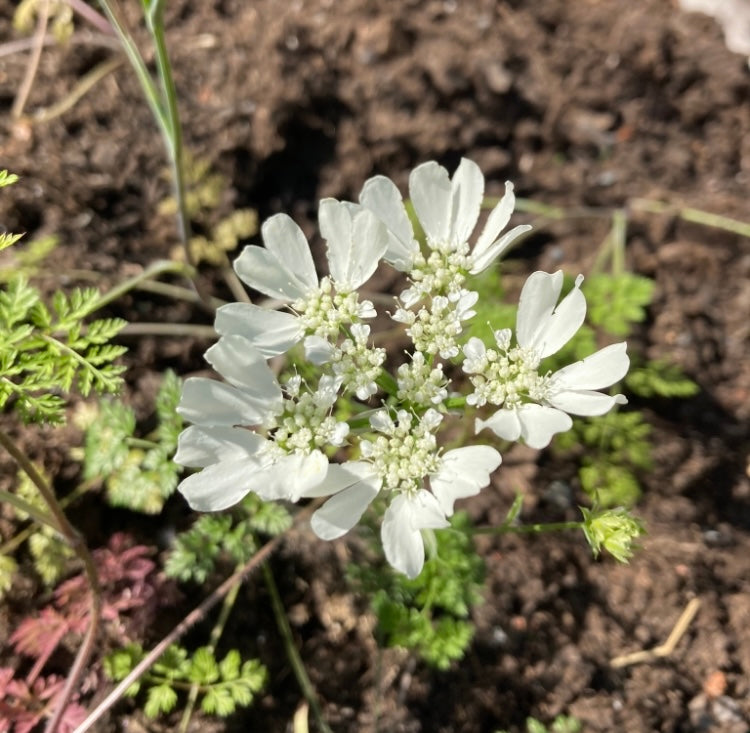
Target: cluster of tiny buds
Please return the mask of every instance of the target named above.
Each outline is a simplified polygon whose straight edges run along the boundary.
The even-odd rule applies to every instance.
[[[292,310],[299,314],[302,325],[306,332],[327,339],[335,339],[338,335],[341,327],[355,322],[362,319],[375,317],[376,313],[372,303],[368,301],[359,301],[357,292],[335,292],[332,282],[327,276],[320,281],[320,286],[304,298],[300,298],[292,304]]]
[[[308,453],[312,450],[328,445],[341,446],[348,435],[349,429],[348,423],[337,421],[330,413],[338,392],[340,381],[329,376],[322,376],[317,391],[302,391],[303,380],[298,374],[286,381],[285,389],[287,396],[283,402],[283,411],[273,425],[268,426],[273,432],[273,442],[287,453]]]
[[[427,259],[420,253],[416,255],[408,276],[414,285],[401,294],[400,299],[408,305],[412,305],[426,295],[453,294],[460,290],[466,278],[465,274],[469,267],[469,246],[466,242],[459,244],[445,243],[441,245],[430,245],[432,249]]]
[[[435,409],[428,409],[421,419],[404,410],[398,410],[395,422],[385,410],[379,411],[370,420],[371,426],[380,433],[374,440],[362,440],[360,444],[362,458],[370,463],[383,482],[383,489],[413,492],[423,488],[424,478],[437,470],[440,460],[434,433],[443,418]]]
[[[510,346],[511,333],[509,329],[495,332],[495,338],[498,349],[486,349],[480,339],[471,338],[464,348],[465,359],[462,366],[464,372],[470,375],[470,380],[474,387],[474,392],[467,397],[467,403],[476,406],[482,406],[488,403],[508,408],[517,407],[527,398],[536,402],[542,401],[548,392],[549,376],[538,374],[539,356],[536,350]]]
[[[440,405],[448,396],[448,381],[443,371],[442,363],[432,367],[422,352],[418,351],[413,354],[410,361],[406,362],[399,367],[397,373],[397,398],[403,402],[408,402],[418,405]]]
[[[393,320],[408,324],[407,333],[412,340],[416,350],[432,355],[438,354],[443,358],[453,358],[459,354],[458,339],[463,330],[462,322],[476,314],[472,309],[479,295],[473,291],[460,290],[448,297],[440,295],[432,297],[428,305],[422,306],[417,313],[400,307],[392,316]]]
[[[343,340],[341,344],[332,350],[330,359],[334,372],[341,382],[345,389],[353,391],[359,399],[366,400],[375,394],[378,388],[376,381],[381,372],[382,366],[386,358],[386,352],[384,348],[368,346],[369,326],[361,324],[354,324],[350,329],[351,337]]]

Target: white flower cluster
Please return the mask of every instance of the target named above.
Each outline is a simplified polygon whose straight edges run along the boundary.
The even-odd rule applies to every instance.
[[[485,183],[477,165],[464,158],[452,178],[435,162],[424,163],[411,173],[408,193],[426,240],[420,247],[400,193],[394,183],[381,175],[367,181],[357,203],[322,200],[318,214],[320,231],[327,244],[328,275],[318,278],[308,242],[299,227],[285,214],[272,217],[261,227],[265,247],[247,246],[234,264],[237,274],[249,287],[287,305],[285,311],[234,302],[217,310],[215,326],[220,338],[205,357],[226,382],[194,377],[186,381],[178,411],[193,424],[181,433],[176,462],[202,470],[187,477],[178,487],[194,509],[211,512],[232,506],[251,490],[264,499],[296,501],[302,498],[331,497],[312,515],[311,528],[323,539],[339,538],[353,527],[379,493],[389,502],[380,528],[386,559],[411,578],[422,570],[425,550],[421,530],[447,527],[456,500],[478,494],[502,461],[495,447],[477,445],[442,451],[437,435],[445,415],[463,400],[450,391],[450,366],[461,366],[468,389],[462,408],[491,415],[475,420],[476,433],[487,427],[502,438],[544,448],[555,434],[571,428],[571,415],[601,415],[625,399],[597,391],[620,381],[630,366],[624,343],[608,346],[588,358],[552,373],[539,371],[540,360],[558,351],[582,325],[586,310],[580,275],[573,290],[559,302],[563,273],[532,273],[522,290],[514,345],[510,330],[496,331],[493,344],[460,339],[479,296],[466,287],[472,276],[488,268],[528,226],[518,226],[503,234],[515,206],[511,183],[472,246],[468,244],[479,218]],[[358,290],[369,280],[382,260],[405,274],[409,284],[397,298],[391,319],[404,325],[414,347],[392,375],[385,370],[386,350],[372,346],[368,321],[377,315],[373,302],[360,299]],[[287,352],[300,342],[317,375],[317,382],[295,375],[280,384],[266,360]],[[342,394],[365,402],[351,420],[338,419],[334,407]],[[353,459],[339,463],[328,462],[338,447],[347,450]]]

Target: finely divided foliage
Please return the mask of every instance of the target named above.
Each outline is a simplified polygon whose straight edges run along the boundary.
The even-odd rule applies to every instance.
[[[328,275],[318,276],[306,237],[294,222],[280,213],[262,226],[263,246],[247,246],[235,262],[235,271],[248,286],[283,305],[283,309],[238,303],[219,308],[215,322],[220,338],[205,357],[226,382],[202,378],[187,379],[178,410],[192,424],[180,436],[176,462],[202,470],[183,479],[179,489],[194,509],[213,512],[234,505],[251,491],[263,499],[297,501],[303,498],[330,497],[312,516],[312,529],[323,539],[336,539],[352,529],[379,495],[387,504],[380,529],[385,555],[392,566],[412,578],[421,572],[425,558],[424,531],[447,527],[457,499],[473,496],[488,485],[502,458],[496,448],[483,444],[444,450],[439,429],[453,417],[471,413],[477,433],[487,428],[506,441],[523,440],[535,449],[547,446],[554,435],[572,427],[571,415],[601,416],[626,399],[599,392],[625,377],[629,364],[624,343],[610,345],[581,361],[550,373],[542,362],[568,342],[583,323],[587,305],[580,288],[582,275],[562,301],[563,272],[531,274],[522,290],[514,335],[508,330],[495,331],[493,343],[461,338],[479,295],[470,289],[471,277],[490,267],[529,226],[521,225],[506,231],[515,203],[512,183],[474,239],[484,194],[484,178],[475,163],[464,158],[452,178],[435,161],[418,166],[409,177],[409,196],[426,241],[418,241],[401,194],[391,180],[378,175],[365,183],[358,204],[324,199],[318,211],[319,230],[327,246]],[[392,353],[393,375],[387,370],[385,349],[374,346],[369,323],[377,314],[375,306],[360,293],[382,261],[404,274],[408,284],[385,314],[403,326],[412,346],[404,354]],[[304,351],[306,379],[296,372],[277,378],[266,360],[293,350],[300,343]]]

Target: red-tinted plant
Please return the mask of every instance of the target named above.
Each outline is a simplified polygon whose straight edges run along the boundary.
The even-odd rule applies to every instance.
[[[84,634],[90,622],[89,586],[85,575],[79,574],[61,583],[54,592],[52,603],[40,610],[38,616],[24,619],[9,639],[16,652],[35,661],[23,680],[16,678],[17,670],[0,667],[0,733],[28,733],[55,708],[56,698],[63,688],[64,679],[56,675],[41,676],[45,665],[67,636]],[[156,571],[156,564],[151,558],[152,548],[135,544],[126,534],[118,533],[111,537],[107,547],[96,550],[93,554],[102,595],[102,619],[107,622],[107,631],[121,643],[130,641],[134,635],[152,620],[156,611],[168,595],[164,576]],[[85,709],[74,700],[66,708],[58,730],[62,733],[73,730],[85,717]]]

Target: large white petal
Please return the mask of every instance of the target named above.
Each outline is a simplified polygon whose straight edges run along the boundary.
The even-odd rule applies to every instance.
[[[327,241],[327,252],[330,274],[333,280],[338,284],[347,283],[352,265],[352,244],[353,226],[352,213],[344,203],[331,198],[327,198],[320,201],[318,212],[318,218],[321,235]]]
[[[373,476],[368,480],[362,480],[332,496],[322,507],[315,512],[311,518],[311,527],[317,536],[325,540],[332,540],[342,536],[355,526],[377,494],[380,487],[380,481]]]
[[[205,426],[255,425],[261,422],[264,416],[280,407],[280,402],[259,400],[232,386],[215,380],[197,377],[191,377],[185,381],[177,412],[187,421]]]
[[[521,425],[521,436],[529,447],[537,449],[545,448],[550,442],[554,434],[567,431],[572,427],[572,420],[566,413],[551,407],[532,404],[525,404],[516,411]]]
[[[222,337],[211,347],[206,352],[204,356],[208,363],[229,382],[247,394],[259,400],[275,404],[281,400],[281,390],[263,355],[255,348],[251,342],[242,336],[232,334]]]
[[[222,461],[230,461],[240,459],[256,453],[265,441],[263,437],[250,430],[242,428],[226,427],[206,427],[193,425],[183,430],[178,439],[178,448],[173,460],[180,465],[194,467],[204,467]]]
[[[607,346],[582,360],[558,370],[552,376],[552,384],[554,389],[567,390],[595,390],[608,387],[622,379],[628,371],[630,361],[626,351],[627,345],[625,341]]]
[[[316,486],[309,489],[302,495],[306,498],[313,498],[330,496],[351,487],[360,482],[368,482],[379,489],[382,482],[373,472],[373,467],[369,462],[361,461],[348,461],[342,464],[329,464],[328,470],[325,480]]]
[[[439,471],[430,477],[430,486],[445,516],[452,516],[454,503],[458,499],[476,495],[483,488],[488,485],[491,473],[495,471],[500,464],[502,459],[498,451],[489,446],[470,446],[449,451],[442,456]]]
[[[292,454],[281,457],[258,473],[254,482],[253,490],[264,500],[285,500],[296,502],[325,480],[328,469],[328,460],[322,452],[316,450],[308,455]]]
[[[450,229],[455,243],[464,243],[469,239],[476,225],[480,212],[484,191],[484,178],[479,167],[471,160],[463,158],[453,176],[451,183],[452,194],[451,199],[451,224]]]
[[[415,495],[399,494],[391,503],[385,513],[381,528],[381,537],[386,558],[393,567],[413,579],[421,572],[424,562],[424,545],[420,530],[443,528],[449,525],[435,497],[425,490],[420,490]]]
[[[287,214],[277,214],[266,220],[262,225],[261,232],[266,249],[272,253],[280,263],[284,263],[299,282],[303,284],[306,291],[312,290],[318,286],[318,280],[313,259],[308,241],[299,226]]]
[[[307,294],[310,290],[309,286],[302,281],[289,270],[288,263],[281,261],[270,251],[255,245],[247,245],[234,263],[234,269],[242,281],[250,287],[270,297],[289,301],[298,299]]]
[[[341,281],[348,289],[355,290],[368,280],[375,271],[388,246],[388,234],[385,224],[379,220],[375,214],[364,208],[354,216],[351,255],[351,263],[346,281]]]
[[[518,225],[508,232],[487,248],[480,252],[474,251],[471,257],[471,263],[470,274],[479,274],[492,264],[519,236],[532,229],[531,225]]]
[[[479,433],[483,429],[487,428],[494,432],[497,436],[505,440],[511,441],[515,441],[519,439],[521,435],[521,424],[518,418],[516,410],[508,409],[500,409],[486,420],[476,419],[475,424],[475,433]]]
[[[580,290],[581,276],[576,279],[575,287],[566,295],[536,332],[533,345],[538,351],[541,358],[554,354],[575,334],[583,323],[586,312],[586,299]]]
[[[359,197],[360,203],[375,214],[387,226],[389,239],[384,259],[398,269],[405,272],[412,269],[414,258],[419,249],[418,244],[414,238],[412,225],[406,212],[401,194],[396,185],[391,180],[384,176],[375,176],[366,182]]]
[[[544,328],[556,305],[563,283],[563,274],[561,270],[553,274],[537,271],[530,275],[523,286],[519,301],[516,326],[516,336],[518,344],[525,348],[532,348],[536,346],[538,332]]]
[[[219,511],[235,504],[239,501],[251,490],[258,466],[257,462],[250,457],[228,461],[224,461],[208,466],[198,473],[189,476],[180,483],[178,488],[192,508],[197,511]]]
[[[450,204],[451,200],[451,184],[448,172],[434,161],[430,161],[419,166],[411,172],[409,180],[409,189],[410,197],[420,223],[428,238],[434,242],[444,242],[448,239],[451,216]]]
[[[563,390],[549,396],[547,401],[552,405],[557,408],[571,414],[585,416],[598,416],[606,413],[616,404],[626,404],[626,398],[622,395],[611,396],[597,391],[581,390]]]
[[[513,212],[515,204],[514,188],[512,182],[505,182],[505,194],[489,215],[485,225],[473,249],[473,253],[475,258],[483,255],[485,251],[495,243],[501,232],[507,225]]]
[[[243,303],[231,303],[217,309],[214,327],[220,335],[238,334],[250,340],[255,348],[266,358],[287,352],[295,344],[302,338],[303,331],[298,317],[290,313],[262,308],[251,304]]]

